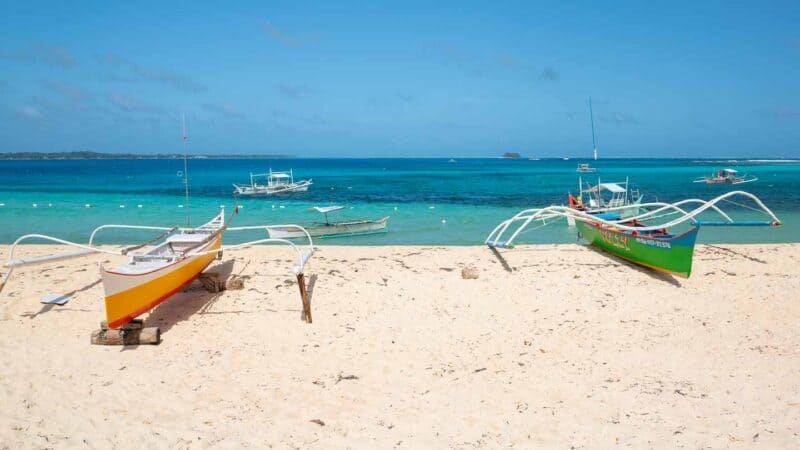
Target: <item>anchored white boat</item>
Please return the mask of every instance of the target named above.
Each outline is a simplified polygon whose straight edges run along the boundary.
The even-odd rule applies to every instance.
[[[717,171],[708,177],[701,177],[695,180],[694,183],[717,184],[740,184],[757,181],[759,179],[753,176],[748,177],[748,175],[739,175],[738,171],[734,169],[726,168]]]
[[[263,174],[250,174],[250,185],[241,185],[233,184],[236,194],[246,196],[263,196],[289,194],[299,192],[304,192],[308,190],[309,186],[313,184],[313,179],[295,181],[293,177],[293,171],[285,172],[274,172],[270,169],[269,173]],[[266,177],[266,184],[260,184],[257,179],[259,177]]]
[[[333,221],[329,220],[328,214],[340,211],[346,209],[342,206],[329,206],[325,207],[313,207],[312,210],[322,213],[324,217],[324,222],[304,225],[304,230],[312,237],[326,238],[343,237],[373,234],[386,232],[386,229],[389,216],[376,220],[363,219],[355,220]],[[305,235],[297,228],[274,226],[269,228],[269,234],[271,238],[292,239],[305,237]]]
[[[590,96],[589,100],[590,116],[591,127],[592,133],[593,155],[593,159],[596,161],[598,158],[598,150],[596,142],[595,129],[593,117],[592,102]],[[590,166],[588,163],[580,163],[575,171],[582,173],[593,173],[598,171],[598,169]]]

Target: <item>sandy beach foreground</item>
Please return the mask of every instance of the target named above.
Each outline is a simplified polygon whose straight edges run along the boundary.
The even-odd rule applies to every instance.
[[[148,326],[161,326],[163,341],[159,346],[119,347],[91,346],[88,338],[103,317],[102,292],[96,264],[107,256],[19,270],[0,298],[0,448],[118,447],[233,448],[239,446],[289,448],[588,448],[627,447],[797,448],[800,430],[800,244],[779,245],[698,246],[692,278],[678,279],[649,272],[580,245],[532,246],[496,253],[484,247],[321,247],[309,266],[314,324],[301,323],[299,293],[290,272],[290,253],[284,248],[255,248],[231,256],[223,269],[246,275],[245,289],[210,295],[196,282],[145,317]],[[48,293],[73,293],[69,304],[52,307],[38,303]],[[479,279],[463,279],[461,270],[469,265],[477,268]],[[23,251],[42,254],[42,248],[30,246]],[[0,261],[8,256],[8,246],[0,248]]]

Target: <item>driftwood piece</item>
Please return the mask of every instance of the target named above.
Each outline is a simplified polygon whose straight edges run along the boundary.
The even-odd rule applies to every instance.
[[[234,275],[225,280],[225,289],[232,290],[240,290],[244,288],[244,278]]]
[[[103,329],[92,331],[91,340],[91,344],[98,345],[155,345],[160,343],[160,329],[157,327],[147,327],[149,328],[129,329],[120,328],[118,329]]]
[[[225,290],[225,280],[221,277],[219,273],[215,272],[204,272],[199,275],[198,279],[202,283],[205,290],[211,293],[217,293]]]
[[[297,276],[297,280],[300,292],[303,307],[303,311],[300,318],[310,324],[312,323],[312,318],[311,314],[310,303],[303,273],[299,273]]]
[[[479,273],[477,268],[473,266],[467,266],[462,269],[461,275],[463,279],[478,279],[479,277]]]
[[[240,290],[244,288],[244,278],[234,275],[226,278],[218,272],[206,272],[199,275],[198,278],[206,290],[211,293],[218,293],[228,289],[233,290]]]

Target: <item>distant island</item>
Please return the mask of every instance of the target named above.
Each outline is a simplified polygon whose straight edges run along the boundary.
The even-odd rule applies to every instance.
[[[513,152],[507,152],[502,155],[503,158],[521,158],[521,156],[519,153]]]
[[[109,160],[134,159],[183,159],[183,154],[141,154],[119,153],[105,153],[86,151],[74,151],[70,152],[18,152],[0,153],[0,160],[98,160],[102,159]],[[262,159],[293,158],[293,155],[277,154],[271,154],[267,155],[263,154],[253,155],[232,154],[226,155],[196,155],[189,154],[188,159]]]

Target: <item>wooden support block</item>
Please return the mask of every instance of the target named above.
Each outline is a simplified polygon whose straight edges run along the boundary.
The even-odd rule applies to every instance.
[[[155,345],[160,343],[160,330],[157,326],[138,329],[117,329],[95,330],[91,336],[91,344],[98,345]]]
[[[211,293],[217,293],[225,290],[225,280],[221,278],[219,273],[213,272],[204,272],[199,275],[198,279],[203,285],[206,290]]]
[[[307,291],[303,273],[299,273],[297,276],[297,280],[300,292],[303,307],[303,311],[300,318],[310,324],[312,323],[312,319],[310,306],[310,302]]]

